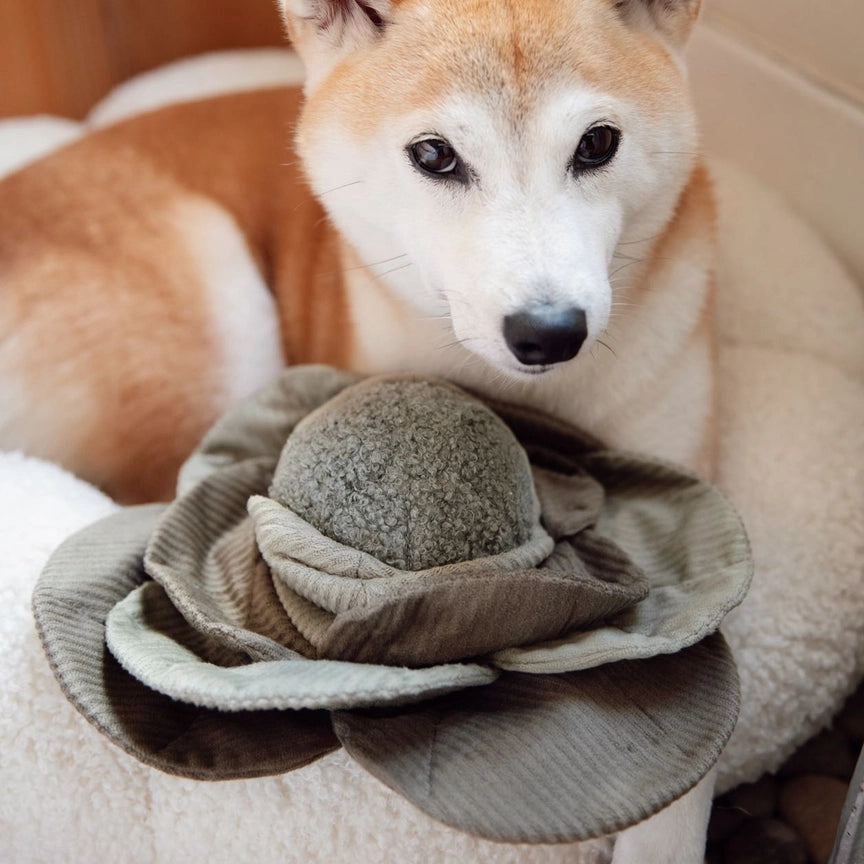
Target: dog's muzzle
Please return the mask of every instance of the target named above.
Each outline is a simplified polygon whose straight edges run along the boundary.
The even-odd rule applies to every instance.
[[[584,310],[576,307],[539,306],[517,312],[504,317],[503,332],[508,348],[520,363],[531,366],[562,363],[575,357],[587,337],[587,318]]]

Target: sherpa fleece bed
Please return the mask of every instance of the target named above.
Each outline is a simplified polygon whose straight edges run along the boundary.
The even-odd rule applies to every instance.
[[[727,618],[723,631],[739,663],[743,712],[719,765],[721,790],[778,767],[787,755],[830,719],[864,671],[864,314],[860,292],[824,244],[771,193],[727,166],[713,165],[720,202],[719,322],[722,340],[719,485],[732,497],[748,526],[756,561],[756,577],[746,601]],[[70,534],[119,508],[101,493],[53,465],[10,453],[0,455],[0,534],[4,558],[0,574],[0,812],[0,860],[18,862],[173,861],[343,862],[493,862],[497,864],[581,864],[605,860],[608,843],[526,847],[480,841],[433,823],[338,752],[288,776],[210,784],[175,778],[141,765],[106,741],[66,702],[44,658],[32,621],[29,596],[51,551]],[[95,113],[101,123],[165,102],[223,90],[290,82],[297,63],[289,53],[266,51],[216,55],[175,65],[126,84]],[[10,168],[86,132],[86,126],[43,118],[0,124],[0,164]]]

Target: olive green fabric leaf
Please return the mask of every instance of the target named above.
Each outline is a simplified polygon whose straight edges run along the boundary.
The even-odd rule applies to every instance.
[[[618,585],[593,578],[584,567],[558,573],[546,568],[440,580],[403,595],[355,607],[334,617],[317,642],[319,656],[409,665],[446,662],[489,654],[507,646],[524,645],[591,625],[641,599],[648,591],[643,580]]]
[[[65,542],[54,554],[39,579],[33,595],[33,609],[43,647],[65,695],[90,723],[133,757],[162,771],[196,779],[215,780],[273,775],[300,767],[339,747],[332,731],[329,713],[316,711],[289,712],[267,711],[228,713],[197,708],[174,700],[152,690],[125,672],[105,646],[105,618],[113,606],[147,581],[142,562],[145,544],[164,509],[163,505],[129,508],[88,527]]]
[[[371,773],[430,816],[450,826],[494,841],[546,843],[575,841],[613,832],[650,816],[692,788],[716,761],[734,726],[738,708],[737,672],[722,635],[716,634],[681,653],[633,663],[622,662],[578,673],[543,676],[508,673],[493,684],[401,709],[340,712],[333,715],[334,728],[345,749]]]
[[[145,566],[148,574],[163,587],[173,603],[190,625],[234,652],[240,652],[250,659],[263,661],[295,658],[302,655],[307,644],[287,616],[275,590],[269,569],[259,554],[247,510],[248,497],[266,489],[271,479],[273,462],[265,456],[230,466],[203,479],[188,493],[171,504],[155,529],[145,555]]]
[[[738,513],[721,492],[678,467],[622,452],[598,451],[584,458],[585,469],[603,484],[607,496],[595,529],[622,548],[645,573],[652,587],[645,600],[607,620],[605,627],[571,634],[555,642],[499,651],[492,659],[495,665],[506,670],[548,674],[588,668],[599,664],[676,652],[701,640],[718,628],[724,616],[743,600],[753,575],[753,563],[747,536]]]
[[[207,638],[189,626],[157,583],[147,582],[115,606],[107,617],[107,644],[124,669],[148,687],[182,702],[228,712],[276,709],[332,709],[373,705],[403,704],[464,688],[491,683],[498,675],[493,669],[475,664],[453,664],[417,669],[294,658],[224,666],[205,660],[211,648],[201,642]]]
[[[491,571],[502,572],[536,567],[554,550],[554,541],[540,525],[536,525],[525,543],[511,550],[482,558],[415,571],[401,570],[357,549],[346,546],[326,536],[287,507],[262,496],[252,496],[248,508],[254,522],[257,542],[274,575],[323,608],[333,612],[341,611],[367,599],[386,597],[400,593],[399,583],[449,578],[456,574],[487,574]],[[294,570],[294,563],[303,565]]]
[[[614,546],[588,530],[555,546],[544,530],[538,528],[526,544],[510,552],[421,571],[400,571],[358,550],[346,547],[321,534],[289,509],[264,497],[254,497],[249,504],[261,552],[271,567],[282,603],[295,625],[319,656],[345,660],[419,666],[480,656],[506,646],[530,643],[591,625],[643,599],[649,590],[646,578]]]
[[[542,524],[555,540],[575,535],[596,523],[603,506],[605,495],[602,485],[584,471],[580,470],[566,473],[557,472],[534,466],[532,473],[541,508]]]

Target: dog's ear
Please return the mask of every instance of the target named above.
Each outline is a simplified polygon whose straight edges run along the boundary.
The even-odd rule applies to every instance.
[[[698,17],[702,0],[615,0],[614,4],[618,14],[637,25],[647,25],[656,28],[677,48],[684,45]]]
[[[308,0],[279,0],[289,37],[305,61],[310,75],[316,75],[321,71],[318,67],[332,63],[335,59],[380,37],[390,22],[390,17],[395,0]]]

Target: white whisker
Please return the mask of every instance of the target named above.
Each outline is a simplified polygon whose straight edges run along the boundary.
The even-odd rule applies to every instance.
[[[323,192],[318,193],[318,198],[346,188],[364,183],[364,180],[358,180],[356,181],[352,181],[332,188]]]

